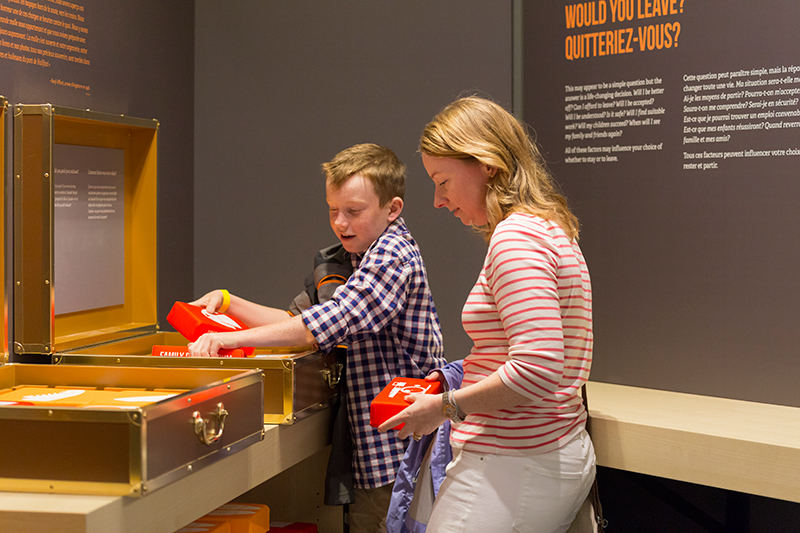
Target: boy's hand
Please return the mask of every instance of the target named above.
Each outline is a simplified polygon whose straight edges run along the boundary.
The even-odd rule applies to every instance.
[[[446,390],[447,386],[446,380],[444,374],[438,369],[434,369],[425,377],[425,381],[433,382],[437,381],[442,382]]]
[[[221,307],[224,298],[221,290],[214,290],[194,301],[188,304],[203,308],[212,313],[217,311]]]
[[[207,333],[202,335],[194,342],[187,344],[191,357],[215,357],[219,356],[219,350],[225,348],[234,348],[237,346],[226,345],[225,338],[230,334],[222,333]],[[228,344],[233,344],[229,342]]]
[[[442,394],[409,394],[404,399],[411,404],[402,411],[379,426],[378,431],[385,432],[401,424],[406,424],[399,430],[398,437],[403,440],[412,434],[417,441],[423,435],[429,434],[436,430],[446,419],[442,410]]]

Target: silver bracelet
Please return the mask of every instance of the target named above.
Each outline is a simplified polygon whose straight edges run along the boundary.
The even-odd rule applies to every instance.
[[[442,406],[444,415],[454,423],[460,423],[464,421],[466,417],[466,415],[458,406],[455,399],[453,390],[447,390],[442,395]]]

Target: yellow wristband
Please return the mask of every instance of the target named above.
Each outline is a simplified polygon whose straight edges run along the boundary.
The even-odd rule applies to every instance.
[[[223,301],[221,307],[216,311],[219,313],[223,313],[228,310],[231,302],[231,299],[229,291],[225,289],[221,289],[223,296]]]

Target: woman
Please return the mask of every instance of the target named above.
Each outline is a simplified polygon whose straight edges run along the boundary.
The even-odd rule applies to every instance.
[[[381,426],[382,431],[405,423],[398,436],[430,434],[449,417],[454,456],[433,507],[428,532],[565,532],[589,492],[595,473],[594,449],[585,429],[587,415],[578,392],[589,376],[592,348],[591,287],[585,261],[577,243],[578,222],[557,189],[525,127],[498,104],[482,98],[466,97],[451,103],[425,127],[420,143],[423,163],[435,185],[434,206],[448,209],[465,224],[476,228],[489,244],[484,267],[463,308],[462,323],[475,344],[465,361],[462,388],[439,395],[409,395],[410,407]]]

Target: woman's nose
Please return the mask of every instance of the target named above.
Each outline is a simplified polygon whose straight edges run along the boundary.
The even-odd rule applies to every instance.
[[[445,207],[445,206],[447,202],[446,198],[437,191],[435,191],[434,196],[434,201],[433,203],[435,208],[440,208]]]

